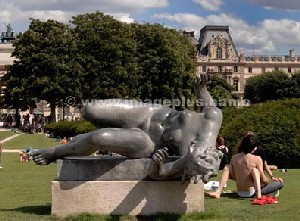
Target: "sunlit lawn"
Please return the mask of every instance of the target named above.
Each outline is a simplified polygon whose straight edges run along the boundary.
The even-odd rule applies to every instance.
[[[8,137],[15,135],[16,133],[12,131],[0,131],[0,140],[2,140]]]
[[[55,139],[53,138],[48,138],[44,136],[46,135],[40,134],[22,134],[17,137],[9,141],[5,142],[3,146],[4,146],[5,149],[25,149],[29,147],[36,148],[36,149],[54,146],[60,143]]]
[[[4,167],[0,172],[0,220],[15,221],[23,221],[60,220],[51,215],[51,181],[55,180],[56,172],[56,164],[45,166],[36,166],[33,162],[27,163],[20,163],[18,153],[2,153],[2,166]],[[251,199],[243,199],[237,198],[234,194],[230,194],[219,199],[213,199],[205,198],[205,212],[182,216],[160,215],[158,216],[138,218],[125,216],[101,216],[85,214],[66,219],[64,220],[105,220],[109,221],[132,220],[146,221],[159,220],[176,220],[180,221],[187,220],[247,220],[251,221],[260,220],[264,221],[283,220],[289,221],[293,220],[298,221],[300,217],[299,207],[300,203],[300,170],[290,170],[284,174],[275,170],[274,175],[285,178],[285,185],[279,196],[279,204],[275,205],[265,205],[263,206],[251,205]],[[15,148],[31,146],[36,147],[42,147],[51,146],[58,143],[54,139],[44,138],[43,135],[33,134],[29,135],[20,135],[18,140],[11,141],[8,147]],[[224,190],[235,190],[233,182],[229,182],[228,187]],[[218,181],[218,178],[213,179]],[[102,202],[105,203],[105,198]]]
[[[56,164],[45,167],[36,166],[32,163],[23,163],[19,162],[19,155],[16,153],[2,153],[2,161],[1,163],[4,168],[0,172],[0,220],[25,220],[23,221],[32,220],[49,220],[50,216],[51,190],[51,182],[55,177]]]

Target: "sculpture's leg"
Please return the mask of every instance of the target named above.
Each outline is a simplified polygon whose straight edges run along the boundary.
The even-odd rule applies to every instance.
[[[151,156],[155,148],[155,145],[146,133],[139,129],[108,128],[103,128],[86,134],[82,134],[74,137],[70,143],[46,149],[42,149],[38,151],[33,154],[33,159],[36,164],[42,164],[40,165],[48,164],[56,160],[65,156],[72,156],[89,155],[93,153],[98,150],[105,150],[123,155],[132,158],[142,158]]]
[[[99,100],[99,102],[86,104],[83,108],[82,115],[84,119],[91,122],[99,128],[109,128],[107,127],[116,128],[143,128],[148,125],[148,121],[155,112],[159,111],[163,111],[170,112],[170,109],[166,108],[162,106],[155,107],[135,101],[129,100]]]

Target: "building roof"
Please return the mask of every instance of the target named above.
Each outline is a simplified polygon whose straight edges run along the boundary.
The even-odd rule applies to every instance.
[[[200,31],[199,44],[200,46],[199,51],[201,55],[207,55],[207,51],[206,49],[207,45],[210,41],[212,39],[218,36],[221,36],[227,40],[229,40],[231,43],[235,54],[233,55],[238,56],[236,49],[230,34],[229,31],[229,26],[222,26],[206,25],[208,26],[204,26]]]

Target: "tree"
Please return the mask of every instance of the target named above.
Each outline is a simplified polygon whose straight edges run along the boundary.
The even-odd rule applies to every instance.
[[[140,98],[153,100],[156,99],[170,99],[177,98],[181,99],[183,97],[190,98],[192,97],[191,92],[193,80],[196,72],[196,52],[194,47],[184,35],[177,31],[172,29],[166,28],[158,24],[131,24],[135,33],[135,39],[138,45],[137,57],[139,66],[140,86]]]
[[[213,75],[208,85],[208,89],[210,92],[210,93],[214,99],[217,103],[217,104],[220,108],[223,106],[231,105],[231,101],[229,100],[236,99],[237,99],[232,92],[233,91],[233,87],[223,78],[220,77],[216,75]]]
[[[84,94],[84,98],[98,98],[102,99],[109,98],[132,98],[145,100],[181,98],[182,96],[191,97],[192,80],[195,75],[196,69],[196,53],[194,48],[185,36],[176,31],[157,24],[127,24],[116,20],[111,17],[98,12],[80,15],[75,16],[71,22],[74,28],[74,32],[80,54],[80,63],[84,70],[84,82],[82,86],[82,90]]]
[[[300,72],[297,72],[295,73],[291,76],[289,90],[289,97],[292,98],[300,98]]]
[[[26,110],[31,107],[35,107],[35,102],[30,97],[25,94],[25,88],[23,84],[24,80],[22,79],[26,79],[26,77],[21,70],[21,65],[14,65],[10,66],[7,66],[7,72],[1,79],[0,86],[1,84],[1,93],[2,95],[0,104],[1,108],[10,109],[15,109],[16,111],[16,127],[19,127],[20,120],[19,115],[19,110]],[[16,64],[20,61],[15,61]]]
[[[77,89],[80,88],[80,78],[82,70],[76,61],[76,43],[72,34],[68,26],[62,23],[52,20],[47,20],[45,23],[37,19],[31,19],[29,30],[19,35],[14,43],[15,51],[11,54],[17,58],[13,65],[11,74],[16,78],[21,77],[22,83],[22,90],[26,95],[39,100],[45,100],[50,104],[51,110],[51,117],[52,121],[56,121],[55,109],[57,105],[61,105],[65,98],[69,96],[77,97],[81,97],[81,91]]]
[[[88,99],[93,98],[99,98],[103,99],[110,98],[129,98],[138,97],[139,93],[138,90],[139,76],[137,76],[138,64],[135,56],[136,54],[136,43],[133,38],[133,34],[129,25],[116,20],[109,16],[99,12],[76,15],[71,22],[73,27],[73,32],[77,42],[80,60],[79,61],[84,70],[84,79],[81,90],[82,90],[84,98]]]
[[[279,71],[274,71],[272,72],[268,72],[261,75],[250,77],[247,81],[245,86],[244,99],[248,99],[252,102],[250,103],[255,103],[264,102],[268,100],[274,100],[283,99],[287,97],[288,97],[289,79],[288,75],[286,73]]]

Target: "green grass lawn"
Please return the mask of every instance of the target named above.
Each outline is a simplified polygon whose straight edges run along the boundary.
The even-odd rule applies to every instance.
[[[59,142],[54,138],[48,138],[46,137],[42,134],[22,134],[17,137],[9,141],[5,142],[3,146],[4,146],[5,149],[25,149],[29,147],[36,148],[38,149],[41,148],[49,147],[54,146],[59,144]]]
[[[12,131],[0,131],[0,140],[2,140],[8,137],[15,135],[16,133]]]
[[[24,220],[50,220],[51,218],[50,214],[51,194],[51,182],[55,177],[56,166],[55,164],[44,167],[37,166],[33,163],[23,163],[19,162],[19,155],[16,153],[2,153],[1,163],[4,168],[0,172],[0,220],[15,220],[19,221]]]
[[[20,163],[18,153],[2,153],[2,166],[4,167],[0,172],[0,220],[11,221],[36,221],[61,220],[51,215],[51,181],[55,180],[56,172],[56,164],[52,164],[47,166],[36,166],[33,162],[27,163]],[[166,220],[170,221],[175,220],[180,221],[203,220],[232,220],[234,221],[239,220],[284,221],[300,220],[300,213],[298,208],[300,204],[300,184],[300,170],[294,169],[284,173],[274,171],[275,175],[284,178],[285,185],[279,196],[279,204],[275,205],[265,205],[263,206],[251,205],[252,199],[244,199],[238,198],[233,194],[229,194],[219,199],[215,199],[205,198],[205,212],[192,214],[184,216],[166,215],[139,218],[124,216],[102,216],[87,214],[65,218],[64,221],[71,221],[79,220],[84,221],[95,220],[118,221],[145,221]],[[44,138],[37,134],[20,135],[24,137],[24,147],[30,144],[35,147],[43,147],[50,146],[57,143],[54,139]],[[228,181],[228,187],[224,190],[235,190],[234,182]],[[13,142],[16,144],[23,141],[23,139]],[[45,144],[41,140],[46,140]],[[218,177],[213,179],[218,181]],[[105,203],[105,198],[102,202]]]

